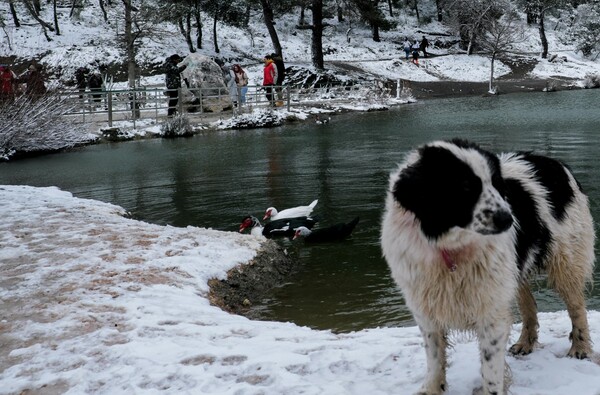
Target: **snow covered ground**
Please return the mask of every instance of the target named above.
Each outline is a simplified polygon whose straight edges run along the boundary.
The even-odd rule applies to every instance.
[[[207,280],[224,277],[229,269],[254,257],[262,242],[253,236],[192,227],[182,228],[159,226],[124,218],[124,209],[105,203],[75,198],[69,193],[57,189],[20,186],[0,186],[0,205],[3,217],[0,232],[0,394],[158,394],[411,394],[417,390],[425,374],[425,356],[418,328],[376,328],[345,334],[314,330],[289,323],[253,321],[227,313],[209,304]],[[540,314],[540,347],[527,357],[507,357],[513,376],[512,395],[600,395],[600,356],[596,352],[589,361],[568,359],[570,323],[566,312]],[[464,334],[454,336],[449,358],[449,395],[467,395],[480,384],[478,348],[474,339]],[[590,311],[589,317],[594,344],[600,344],[600,312]],[[512,341],[518,337],[519,324],[513,326]]]

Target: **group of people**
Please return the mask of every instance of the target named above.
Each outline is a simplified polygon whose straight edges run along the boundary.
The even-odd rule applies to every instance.
[[[102,89],[103,81],[101,74],[102,69],[104,69],[104,66],[102,66],[97,70],[91,70],[87,67],[83,66],[77,69],[74,74],[75,78],[76,86],[79,92],[79,98],[83,99],[87,87],[92,93],[92,98],[93,102],[97,104],[101,102],[102,95],[101,93]]]
[[[272,107],[283,105],[283,89],[282,85],[285,78],[285,65],[282,56],[273,53],[266,55],[263,59],[264,65],[262,86],[264,87],[267,100]],[[240,103],[245,103],[245,98],[249,79],[246,73],[239,64],[234,64],[228,71],[227,67],[223,66],[224,73],[226,73],[226,79],[230,90],[230,94],[235,105],[237,105],[238,94]]]
[[[263,60],[264,61],[263,86],[265,90],[267,99],[271,107],[283,105],[283,90],[282,85],[285,78],[285,65],[282,56],[274,53],[265,56]],[[179,100],[179,89],[182,83],[181,73],[186,69],[186,65],[178,65],[183,61],[183,57],[177,54],[167,57],[164,65],[166,90],[165,94],[169,97],[167,117],[173,117],[177,111]],[[226,65],[221,61],[215,60],[221,68],[224,80],[228,88],[230,97],[234,106],[245,103],[249,80],[248,75],[240,64]]]
[[[419,65],[419,52],[422,52],[424,57],[428,57],[427,50],[429,46],[429,42],[424,35],[420,41],[415,39],[412,43],[407,37],[403,43],[403,47],[406,57],[407,61],[412,53],[412,63]]]
[[[0,102],[4,103],[13,99],[18,93],[22,92],[20,85],[25,84],[24,93],[29,96],[36,97],[43,95],[47,91],[43,77],[39,70],[39,67],[32,63],[28,68],[27,71],[19,76],[7,65],[0,65]]]

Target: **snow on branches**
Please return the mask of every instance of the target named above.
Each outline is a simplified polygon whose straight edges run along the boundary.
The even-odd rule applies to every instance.
[[[52,93],[48,93],[40,96],[21,95],[14,98],[0,102],[0,160],[9,160],[13,155],[40,152],[55,151],[90,142],[98,138],[91,134],[86,131],[84,126],[73,117],[64,115],[73,110],[78,103],[71,98]]]

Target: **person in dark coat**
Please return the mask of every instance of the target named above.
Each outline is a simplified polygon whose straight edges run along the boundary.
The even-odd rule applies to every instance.
[[[427,50],[428,45],[429,47],[429,43],[426,37],[424,35],[420,43],[420,49],[423,54],[424,57],[428,57]]]
[[[90,70],[86,67],[79,67],[75,72],[74,74],[76,83],[76,86],[79,92],[79,98],[83,99],[87,85],[87,81],[89,74]]]
[[[102,93],[100,93],[102,90],[103,80],[101,75],[99,71],[95,71],[90,73],[88,78],[87,83],[92,94],[93,101],[97,104],[101,102]]]
[[[282,56],[274,53],[271,56],[274,62],[277,69],[277,78],[275,82],[276,87],[277,99],[277,105],[279,106],[283,105],[283,90],[282,86],[285,78],[285,65]]]
[[[180,73],[186,69],[187,65],[179,66],[178,65],[183,59],[180,55],[174,54],[166,59],[165,66],[165,81],[167,90],[167,94],[169,98],[168,109],[168,117],[172,117],[176,113],[179,97],[179,89],[181,86],[181,77]]]
[[[18,79],[18,83],[25,83],[26,87],[25,94],[31,96],[40,96],[44,94],[47,90],[42,76],[35,64],[31,64],[29,67],[27,72]]]

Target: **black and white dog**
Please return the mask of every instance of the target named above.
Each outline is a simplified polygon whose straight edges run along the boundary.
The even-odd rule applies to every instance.
[[[569,170],[559,161],[531,153],[516,153],[496,155],[466,141],[454,140],[433,142],[409,153],[404,162],[390,177],[381,237],[382,249],[394,279],[400,288],[423,335],[427,358],[427,376],[419,394],[442,394],[446,389],[446,353],[448,332],[454,330],[472,331],[478,336],[481,360],[483,387],[475,392],[501,395],[507,392],[509,377],[505,362],[505,351],[512,322],[511,307],[516,298],[522,315],[523,327],[520,338],[509,350],[514,354],[529,354],[537,341],[537,307],[528,283],[528,275],[540,269],[547,270],[549,283],[565,301],[572,324],[570,356],[584,359],[592,352],[587,320],[584,293],[586,282],[591,280],[594,263],[594,229],[587,198]]]

